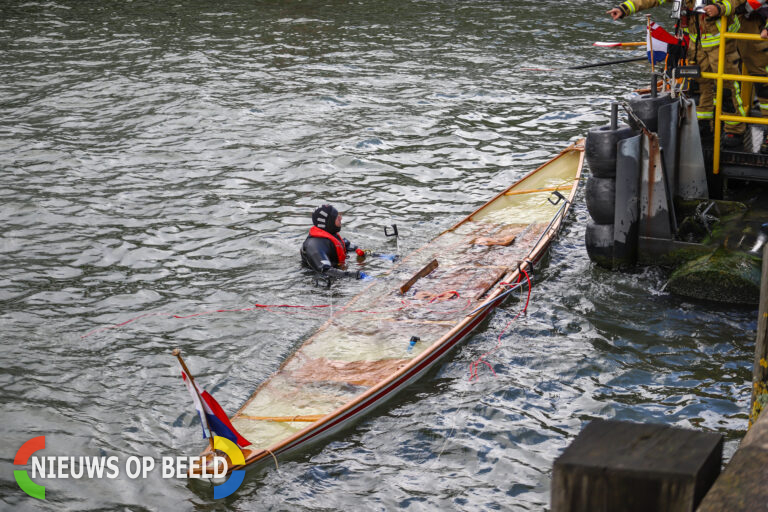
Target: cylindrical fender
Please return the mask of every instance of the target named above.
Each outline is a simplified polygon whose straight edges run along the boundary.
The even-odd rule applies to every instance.
[[[612,224],[614,221],[616,181],[612,178],[599,178],[592,175],[588,180],[586,186],[586,204],[590,215],[595,222],[599,224]]]
[[[650,94],[637,95],[629,100],[629,104],[633,112],[646,126],[652,132],[657,132],[658,128],[658,109],[662,106],[673,102],[674,100],[669,93],[656,95]],[[629,122],[632,127],[640,130],[640,126],[630,117]]]
[[[607,125],[595,128],[588,132],[585,145],[585,157],[589,166],[592,175],[601,178],[610,178],[615,176],[616,158],[617,153],[616,146],[617,142],[637,134],[634,129],[624,124],[623,124],[612,130],[611,125]]]
[[[598,265],[605,268],[611,269],[613,265],[613,243],[614,239],[613,230],[613,224],[600,224],[590,221],[586,226],[585,240],[587,252],[591,260]]]

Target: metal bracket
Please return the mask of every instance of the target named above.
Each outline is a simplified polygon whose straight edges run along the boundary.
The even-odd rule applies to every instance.
[[[556,196],[556,200],[553,200],[552,197],[548,197],[547,199],[552,205],[556,205],[560,203],[562,199],[562,201],[569,202],[567,198],[560,193],[560,192],[556,190],[552,192],[552,195]]]
[[[527,258],[523,260],[523,261],[528,264],[529,270],[528,275],[529,273],[529,278],[533,278],[535,274],[535,268],[533,262],[528,258]]]
[[[390,233],[388,230],[387,226],[384,227],[385,236],[388,237],[398,237],[398,230],[396,224],[392,224],[391,227],[394,230]]]
[[[679,66],[675,68],[675,78],[701,78],[701,69],[699,65],[687,65],[685,66]]]

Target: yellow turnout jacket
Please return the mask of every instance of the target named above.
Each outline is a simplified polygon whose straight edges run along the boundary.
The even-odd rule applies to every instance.
[[[704,48],[715,47],[719,45],[719,36],[721,29],[721,17],[709,18],[703,14],[699,14],[699,34],[696,29],[696,19],[690,15],[687,20],[687,25],[684,29],[691,39],[692,44],[699,43]],[[719,6],[722,14],[727,16],[727,32],[737,32],[740,27],[739,18],[733,14],[736,8],[748,0],[720,0],[713,3]],[[671,2],[667,0],[627,0],[618,6],[626,17],[637,12]],[[685,0],[686,8],[692,10],[695,4],[694,0]]]

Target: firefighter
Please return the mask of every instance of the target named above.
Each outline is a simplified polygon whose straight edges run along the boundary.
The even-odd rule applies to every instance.
[[[768,76],[768,41],[737,40],[738,48],[747,74],[754,76]],[[741,26],[740,33],[761,34],[765,32],[768,37],[768,31],[765,31],[766,21],[768,17],[768,8],[765,4],[766,0],[749,0],[738,7],[735,12],[739,15]],[[754,83],[755,91],[762,116],[768,118],[768,84]],[[761,154],[768,154],[768,134],[766,134],[760,148]]]
[[[718,62],[719,35],[721,28],[721,15],[727,15],[727,31],[736,32],[739,28],[739,20],[734,15],[734,8],[747,0],[720,0],[700,8],[699,12],[694,12],[695,4],[694,0],[684,0],[688,10],[681,22],[691,41],[688,51],[688,61],[699,65],[703,72],[717,72]],[[701,79],[699,83],[700,95],[697,112],[700,128],[705,137],[712,133],[716,87],[715,80]],[[667,3],[667,0],[627,0],[618,6],[606,12],[615,20],[620,19],[639,11]],[[746,128],[746,124],[742,122],[725,122],[723,144],[727,147],[737,147],[741,145]],[[746,117],[746,110],[741,100],[741,91],[739,82],[725,81],[725,95],[730,97],[734,112]],[[725,74],[739,74],[739,57],[736,44],[729,40],[726,50]]]

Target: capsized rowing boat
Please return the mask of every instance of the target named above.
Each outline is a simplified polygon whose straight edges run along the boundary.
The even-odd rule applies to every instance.
[[[576,193],[584,159],[583,139],[564,150],[561,154],[530,173],[435,239],[400,262],[386,278],[377,280],[340,309],[263,383],[232,418],[232,424],[253,444],[243,451],[247,469],[262,466],[319,441],[347,426],[419,378],[472,332],[510,293],[509,283],[514,283],[541,258],[558,231]],[[243,467],[230,465],[228,471]]]

